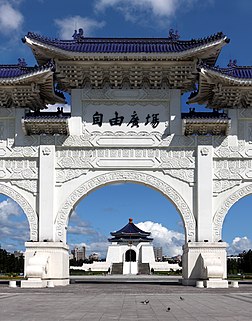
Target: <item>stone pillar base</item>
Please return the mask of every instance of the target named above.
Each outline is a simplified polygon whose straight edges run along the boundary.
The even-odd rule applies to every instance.
[[[228,288],[228,282],[227,280],[219,279],[211,279],[207,280],[204,280],[204,286],[207,288]]]
[[[28,280],[21,281],[21,287],[46,287],[49,280],[56,286],[64,286],[69,284],[69,246],[61,242],[26,242],[25,263],[24,273]]]
[[[182,284],[185,285],[196,286],[196,282],[201,280],[202,282],[204,279],[204,286],[208,287],[212,286],[216,283],[216,287],[221,287],[221,285],[225,288],[227,287],[226,274],[226,250],[227,244],[224,242],[188,242],[183,246],[182,267],[183,265],[182,274]],[[215,262],[216,266],[215,265],[205,266],[206,262]],[[207,273],[210,274],[212,273],[214,277],[212,279],[211,276],[207,277]],[[217,282],[218,279],[224,282]]]
[[[45,280],[43,280],[39,278],[29,278],[26,280],[22,280],[21,283],[21,288],[41,288],[46,287],[47,281]]]

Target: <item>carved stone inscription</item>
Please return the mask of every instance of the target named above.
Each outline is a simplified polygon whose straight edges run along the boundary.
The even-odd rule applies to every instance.
[[[142,131],[146,131],[150,132],[154,130],[159,132],[164,133],[167,126],[167,122],[169,121],[169,116],[168,111],[166,107],[161,105],[157,106],[154,106],[146,104],[143,106],[138,105],[132,106],[125,104],[121,106],[114,106],[111,102],[111,105],[105,106],[99,106],[89,105],[84,107],[83,112],[83,118],[84,128],[90,133],[97,130],[102,131],[119,131],[126,132],[133,130],[137,132]]]

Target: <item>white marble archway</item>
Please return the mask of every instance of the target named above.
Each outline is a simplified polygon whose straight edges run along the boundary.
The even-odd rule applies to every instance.
[[[22,195],[12,188],[9,187],[3,184],[0,184],[0,193],[5,195],[11,198],[21,207],[25,214],[28,220],[30,229],[30,240],[35,241],[39,240],[38,239],[38,218],[36,213],[33,209],[31,205],[29,203]]]
[[[181,216],[184,224],[186,241],[195,241],[195,231],[196,225],[194,216],[188,205],[180,194],[172,187],[161,179],[157,178],[152,175],[136,171],[114,171],[99,175],[85,182],[70,194],[60,208],[55,221],[56,229],[56,240],[65,242],[67,224],[72,210],[79,201],[82,198],[90,192],[95,189],[114,182],[125,182],[141,183],[161,192],[165,196],[174,204]]]

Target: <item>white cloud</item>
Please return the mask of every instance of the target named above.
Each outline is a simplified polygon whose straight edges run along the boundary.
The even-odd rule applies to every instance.
[[[234,255],[242,253],[243,251],[247,251],[250,249],[252,249],[252,240],[251,240],[246,236],[242,237],[235,237],[232,242],[231,245],[228,246],[227,251],[229,255]]]
[[[0,32],[4,34],[7,34],[13,31],[19,30],[24,20],[24,18],[22,14],[18,9],[17,9],[13,7],[17,5],[15,1],[10,1],[0,0]]]
[[[82,28],[84,32],[84,36],[88,36],[92,35],[93,31],[100,28],[104,27],[105,23],[104,21],[99,22],[93,19],[87,17],[75,16],[71,16],[63,19],[55,19],[55,23],[59,29],[59,35],[61,39],[71,39],[75,29],[77,30],[80,28]]]
[[[155,246],[162,247],[163,249],[163,254],[170,256],[174,256],[180,254],[182,254],[182,246],[184,243],[184,234],[171,230],[168,229],[161,224],[150,221],[145,221],[147,222],[141,222],[135,225],[137,226],[141,229],[147,232],[151,232],[151,237],[154,239],[153,244]]]
[[[163,16],[170,17],[176,10],[181,1],[177,0],[98,0],[95,6],[97,10],[103,10],[107,8],[107,7],[111,7],[119,9],[125,9],[132,12],[132,13],[138,11],[136,10],[145,11],[152,11],[153,14],[159,16]]]
[[[4,200],[1,202],[0,203],[0,223],[2,224],[6,224],[9,222],[10,218],[10,216],[20,216],[21,214],[21,210],[17,203],[12,200],[8,198],[9,199]]]
[[[172,19],[180,7],[184,9],[189,9],[196,3],[200,0],[97,0],[94,8],[98,11],[103,11],[108,8],[111,8],[119,12],[124,15],[125,20],[140,23],[146,22],[146,17],[149,22],[151,16],[160,18],[154,22],[158,25],[162,24],[165,26],[169,25],[169,19]],[[207,0],[207,3],[211,1],[213,0]]]
[[[9,251],[18,249],[24,247],[24,242],[29,239],[29,227],[28,222],[20,207],[13,200],[8,198],[9,199],[3,200],[0,204],[0,234],[1,246]]]

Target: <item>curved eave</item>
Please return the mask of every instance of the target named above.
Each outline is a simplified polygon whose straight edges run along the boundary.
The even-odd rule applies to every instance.
[[[197,93],[193,97],[188,99],[188,104],[198,103],[199,104],[205,104],[211,99],[209,98],[214,96],[214,87],[220,85],[229,87],[234,89],[238,89],[251,90],[252,82],[252,78],[240,78],[224,74],[220,71],[201,67],[199,71],[199,89]],[[211,107],[216,107],[215,105]]]
[[[16,77],[0,78],[0,90],[5,91],[9,93],[12,91],[12,87],[18,88],[20,85],[22,91],[23,86],[31,89],[31,95],[29,99],[30,104],[37,104],[37,99],[41,99],[41,103],[50,104],[61,103],[65,103],[65,98],[59,96],[55,93],[54,89],[53,72],[50,67],[49,68],[37,70],[31,73],[24,74]],[[38,85],[38,88],[35,86]]]
[[[53,77],[53,72],[50,67],[47,69],[35,71],[31,73],[21,75],[16,77],[0,78],[0,85],[10,85],[14,84],[15,85],[18,83],[22,84],[25,83],[30,83],[41,78],[43,83],[49,76]]]
[[[252,78],[241,78],[235,77],[228,75],[222,73],[222,72],[215,70],[211,69],[201,68],[200,71],[200,77],[205,77],[205,79],[209,82],[210,79],[221,81],[223,83],[225,83],[229,85],[250,86],[252,85]]]
[[[155,52],[151,53],[147,52],[117,52],[113,53],[109,52],[100,52],[96,53],[71,51],[61,49],[56,46],[50,45],[30,38],[25,35],[25,42],[30,46],[33,51],[36,58],[39,63],[43,63],[52,58],[58,57],[62,59],[73,60],[77,60],[92,57],[106,57],[106,59],[111,58],[120,57],[139,58],[143,57],[153,59],[159,59],[161,58],[169,60],[179,60],[193,57],[203,59],[210,65],[214,65],[219,55],[221,48],[228,42],[228,38],[226,36],[220,39],[207,43],[203,45],[199,45],[193,48],[186,50],[178,52],[169,52],[165,53]]]

